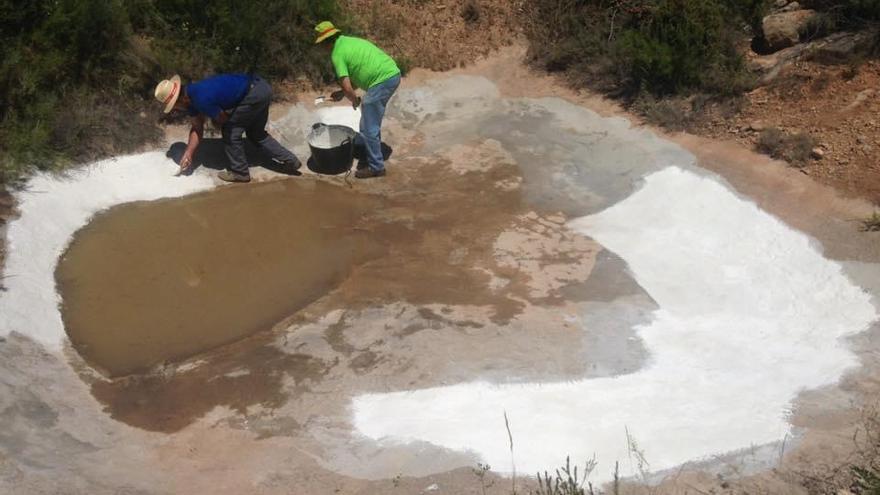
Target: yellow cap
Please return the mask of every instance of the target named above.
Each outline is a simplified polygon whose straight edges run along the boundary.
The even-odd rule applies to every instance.
[[[333,35],[342,32],[334,26],[332,22],[327,21],[323,21],[316,26],[315,29],[317,36],[315,44],[318,44]]]

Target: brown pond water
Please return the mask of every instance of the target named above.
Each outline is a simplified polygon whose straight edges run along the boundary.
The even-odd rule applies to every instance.
[[[63,302],[62,315],[69,336],[75,348],[92,365],[113,377],[145,371],[160,363],[183,359],[269,328],[336,287],[355,266],[379,255],[382,249],[374,234],[358,227],[363,213],[379,207],[381,200],[320,182],[290,180],[225,188],[180,199],[122,205],[102,213],[76,235],[55,272]]]

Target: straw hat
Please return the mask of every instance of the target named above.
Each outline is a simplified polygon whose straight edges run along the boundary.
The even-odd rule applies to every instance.
[[[174,75],[170,80],[163,80],[156,86],[155,93],[155,97],[157,100],[165,105],[164,113],[169,113],[174,106],[181,92],[181,79],[178,75]]]
[[[317,35],[316,39],[315,44],[318,44],[335,34],[342,32],[334,26],[332,22],[325,21],[318,24],[315,28]]]

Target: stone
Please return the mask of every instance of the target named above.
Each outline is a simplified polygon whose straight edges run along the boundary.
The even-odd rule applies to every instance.
[[[810,59],[817,62],[828,65],[843,65],[849,63],[854,55],[870,49],[878,35],[878,28],[869,28],[862,31],[853,33],[847,32],[835,33],[822,40],[815,42],[810,54]]]
[[[785,7],[785,6],[789,4],[789,0],[776,0],[774,3],[774,8],[777,9],[781,9]]]
[[[782,12],[766,16],[762,22],[762,28],[767,47],[772,53],[795,45],[799,43],[801,34],[805,31],[809,24],[818,14],[813,10],[806,9],[787,12]]]
[[[799,10],[801,10],[801,5],[797,2],[791,2],[786,5],[782,8],[779,10],[782,12],[789,12]]]
[[[766,129],[766,125],[761,121],[754,121],[749,125],[749,129],[756,132],[760,132]]]
[[[424,492],[427,493],[434,492],[439,490],[439,485],[435,483],[425,488]]]
[[[842,110],[846,111],[850,111],[855,109],[861,106],[871,98],[875,95],[876,91],[873,89],[867,89],[858,93],[856,97],[853,102],[848,105]]]
[[[811,157],[817,160],[819,160],[823,159],[825,155],[825,151],[820,147],[816,147],[811,150]]]

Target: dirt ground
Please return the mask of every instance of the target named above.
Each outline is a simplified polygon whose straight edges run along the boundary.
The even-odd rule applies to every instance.
[[[499,0],[450,0],[438,2],[379,0],[345,0],[348,11],[359,13],[354,22],[387,51],[395,56],[402,66],[408,68],[420,67],[435,71],[443,71],[468,64],[500,47],[509,45],[518,40],[522,0],[509,1]]]
[[[880,78],[880,63],[872,60],[856,66],[831,66],[805,61],[794,64],[768,85],[760,87],[745,95],[741,112],[732,116],[715,114],[705,127],[693,129],[696,133],[719,139],[731,138],[747,146],[754,147],[762,129],[774,127],[790,134],[807,133],[824,152],[822,159],[810,158],[801,169],[804,173],[851,196],[862,197],[880,206],[880,164],[876,159],[880,144],[880,120],[876,117],[880,106],[877,89]]]

